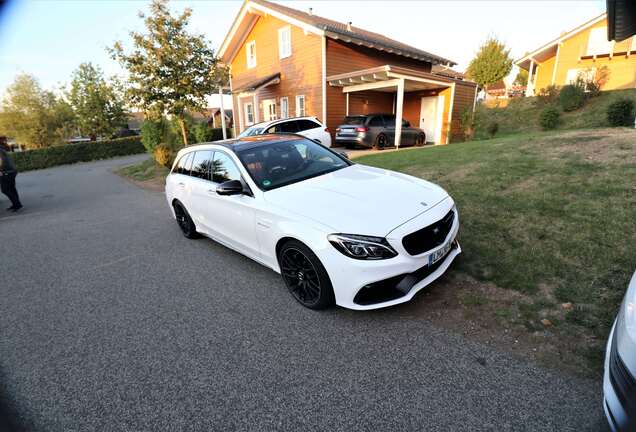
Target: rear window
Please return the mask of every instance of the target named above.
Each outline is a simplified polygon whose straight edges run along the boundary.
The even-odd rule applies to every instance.
[[[317,128],[321,127],[319,124],[313,121],[305,119],[302,119],[297,121],[299,131],[303,131]]]
[[[362,125],[365,123],[366,117],[364,116],[347,116],[349,117],[345,117],[343,124],[352,125]]]
[[[288,121],[279,123],[268,128],[266,132],[269,133],[294,133],[298,132],[298,126],[296,120],[291,120],[293,121]]]

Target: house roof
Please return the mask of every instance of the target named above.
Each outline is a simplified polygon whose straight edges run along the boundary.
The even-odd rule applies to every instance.
[[[280,72],[273,74],[261,79],[250,82],[240,87],[233,89],[233,93],[250,92],[254,91],[272,84],[276,84],[280,82],[281,74]]]
[[[444,76],[456,79],[463,80],[465,79],[465,74],[461,72],[451,69],[445,66],[437,65],[433,65],[431,71],[432,73],[437,75]]]
[[[312,32],[334,39],[363,46],[381,51],[436,64],[457,65],[454,61],[430,53],[387,37],[381,34],[343,23],[264,0],[246,0],[241,9],[219,51],[219,56],[226,62],[233,57],[234,52],[229,53],[228,49],[241,24],[247,13],[255,10],[264,13],[271,13],[276,17],[304,27]],[[244,31],[242,36],[247,36],[248,31]],[[246,28],[252,28],[249,24]]]
[[[522,69],[529,70],[532,59],[542,61],[556,53],[556,48],[561,42],[599,22],[607,18],[607,14],[604,13],[569,31],[563,33],[557,38],[545,44],[532,52],[524,54],[523,57],[515,61],[515,64]]]

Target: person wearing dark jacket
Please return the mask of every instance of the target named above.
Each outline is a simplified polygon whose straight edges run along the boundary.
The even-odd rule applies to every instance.
[[[16,187],[15,179],[18,173],[13,163],[5,150],[4,146],[0,144],[0,191],[8,197],[12,204],[7,210],[13,211],[17,211],[22,208],[22,207]]]

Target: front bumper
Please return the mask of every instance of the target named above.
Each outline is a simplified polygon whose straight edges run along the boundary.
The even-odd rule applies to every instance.
[[[414,230],[419,218],[415,218],[399,232],[395,231],[387,239],[398,253],[396,257],[385,260],[371,261],[357,260],[346,257],[331,246],[322,250],[319,256],[329,275],[333,286],[336,303],[343,307],[356,310],[366,310],[386,307],[409,301],[422,289],[441,276],[461,252],[461,248],[457,240],[459,225],[459,218],[457,214],[444,244],[417,256],[408,255],[401,244],[404,233]],[[364,288],[375,284],[382,284],[387,291],[402,289],[398,296],[362,298],[359,294]],[[455,205],[451,199],[446,199],[426,213],[426,219],[439,220]],[[428,268],[429,255],[440,249],[449,242],[455,242],[446,256]]]
[[[633,401],[625,394],[626,388],[625,378],[631,379],[633,388],[633,379],[626,375],[632,374],[627,370],[616,371],[616,362],[620,362],[622,368],[625,367],[618,353],[618,342],[617,327],[622,324],[622,320],[617,319],[612,328],[609,338],[606,350],[603,384],[603,391],[604,395],[603,406],[604,410],[609,426],[614,432],[631,431],[636,430],[636,412],[629,408],[630,403],[633,407]],[[632,349],[635,347],[628,347]]]

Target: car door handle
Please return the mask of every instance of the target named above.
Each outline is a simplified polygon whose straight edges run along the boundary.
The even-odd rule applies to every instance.
[[[181,182],[177,184],[179,185],[177,186],[184,187],[185,185],[185,183]]]

